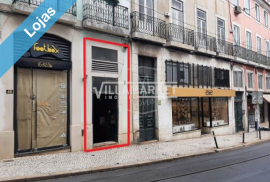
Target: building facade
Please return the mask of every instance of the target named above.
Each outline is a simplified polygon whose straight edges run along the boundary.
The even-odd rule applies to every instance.
[[[129,1],[121,0],[117,6],[109,5],[104,0],[78,0],[41,39],[37,42],[33,46],[0,80],[1,89],[0,104],[0,159],[6,159],[29,154],[53,150],[84,151],[84,135],[88,135],[86,149],[90,150],[105,145],[122,144],[127,143],[127,96],[116,97],[115,83],[127,83],[128,73],[127,62],[128,50],[105,43],[92,41],[87,41],[84,47],[84,37],[91,38],[123,44],[127,44],[126,38],[129,34],[129,13],[130,5]],[[0,1],[0,21],[1,43],[11,34],[42,1],[14,0]],[[112,83],[110,93],[102,88],[102,82]],[[85,98],[87,107],[86,112],[86,132],[84,128],[84,102]],[[84,48],[86,52],[86,79],[84,79]],[[87,88],[86,99],[84,95],[84,81]],[[119,84],[118,89],[123,89],[124,84]],[[23,42],[18,42],[18,45],[23,45]]]
[[[135,83],[139,82],[137,90],[142,91],[138,93],[133,93],[133,124],[134,142],[141,142],[156,139],[160,141],[167,141],[197,137],[201,137],[202,134],[209,134],[215,131],[218,135],[235,133],[235,129],[233,111],[233,98],[235,93],[231,88],[231,60],[233,57],[233,45],[225,42],[228,36],[228,7],[226,1],[215,0],[199,1],[191,0],[187,1],[173,0],[168,1],[158,0],[133,0],[131,4],[131,27],[132,49],[132,78]],[[151,92],[151,86],[156,87],[156,92]],[[144,86],[148,87],[143,90]]]
[[[228,23],[229,28],[229,38],[234,45],[235,51],[235,56],[233,66],[232,64],[233,89],[236,90],[235,105],[236,130],[241,131],[243,130],[252,132],[260,127],[265,127],[269,128],[268,104],[269,98],[269,45],[269,11],[270,6],[267,1],[245,0],[235,0],[229,3],[230,10],[228,16],[230,20]]]
[[[128,136],[134,144],[155,140],[166,141],[200,137],[213,132],[217,135],[232,134],[241,130],[254,131],[256,126],[268,126],[268,102],[270,98],[267,94],[270,90],[269,54],[268,21],[268,13],[270,6],[265,2],[235,0],[120,0],[117,5],[111,4],[109,0],[78,0],[40,40],[36,42],[0,80],[0,160],[41,152],[64,150],[73,152],[129,143]],[[0,44],[8,37],[42,1],[16,0],[5,0],[0,2]],[[129,69],[128,50],[131,46],[131,65]],[[131,86],[130,99],[126,92],[127,85]],[[128,123],[129,118],[131,122],[129,134]],[[128,103],[129,98],[131,103],[129,111]],[[17,44],[23,46],[23,41]],[[84,120],[86,124],[86,131],[84,127]]]

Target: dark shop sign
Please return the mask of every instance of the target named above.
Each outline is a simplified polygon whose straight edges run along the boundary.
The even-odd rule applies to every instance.
[[[30,52],[32,57],[39,57],[45,55],[52,55],[56,57],[61,59],[64,58],[64,54],[62,49],[57,46],[57,45],[52,42],[54,41],[44,39],[40,39],[32,46]]]

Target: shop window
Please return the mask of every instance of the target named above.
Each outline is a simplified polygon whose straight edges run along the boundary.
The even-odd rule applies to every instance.
[[[266,77],[266,89],[269,90],[270,90],[270,77]]]
[[[265,123],[264,114],[264,104],[260,104],[260,121],[261,123]]]
[[[175,133],[191,131],[199,129],[199,99],[197,98],[178,98],[172,100],[172,108],[173,128],[173,133]]]
[[[263,89],[263,76],[264,75],[260,74],[258,76],[258,87],[259,89]]]
[[[243,72],[241,71],[233,71],[233,77],[234,83],[234,87],[243,87]]]
[[[229,71],[230,70],[227,70],[215,68],[215,86],[218,87],[230,87]]]
[[[253,73],[250,72],[246,75],[248,75],[248,88],[249,88],[253,89],[254,87],[253,82],[254,84],[254,80]]]
[[[204,98],[202,99],[203,121],[203,126],[206,127],[216,127],[220,126],[227,125],[229,124],[228,111],[228,98]]]

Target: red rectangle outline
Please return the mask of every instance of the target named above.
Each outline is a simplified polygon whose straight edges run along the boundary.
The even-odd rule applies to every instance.
[[[97,39],[92,38],[84,37],[83,44],[84,60],[83,64],[84,84],[84,151],[87,152],[91,152],[103,150],[116,148],[125,147],[130,145],[130,52],[130,46],[126,44],[123,44]],[[87,112],[86,114],[87,108],[87,104],[86,100],[87,96],[86,91],[87,91],[86,86],[86,41],[91,41],[118,46],[127,48],[128,50],[128,57],[127,55],[128,61],[128,79],[127,83],[128,91],[128,108],[127,119],[128,123],[127,127],[127,143],[125,144],[116,145],[107,147],[103,147],[94,149],[87,149]]]

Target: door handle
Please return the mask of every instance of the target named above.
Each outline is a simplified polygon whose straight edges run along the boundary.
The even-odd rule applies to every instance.
[[[30,98],[31,100],[35,100],[36,98],[36,96],[35,95],[31,95]]]

